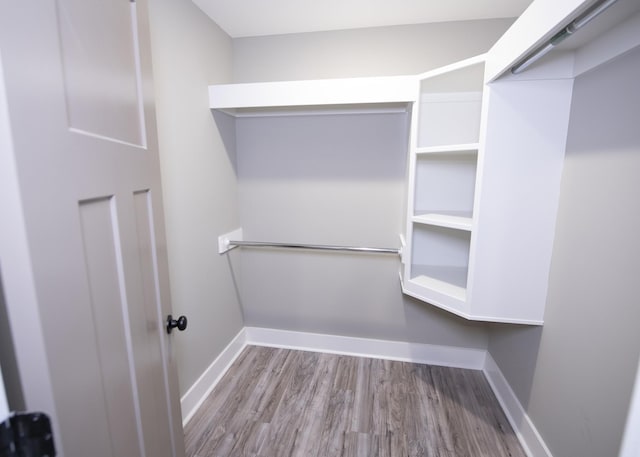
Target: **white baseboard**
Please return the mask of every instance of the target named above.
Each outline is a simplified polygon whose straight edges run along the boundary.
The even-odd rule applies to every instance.
[[[394,360],[480,370],[484,368],[486,351],[481,349],[464,348],[416,343],[392,341],[310,333],[253,327],[245,327],[247,344],[319,352]]]
[[[207,397],[238,356],[247,345],[245,328],[243,328],[225,348],[181,398],[182,421],[184,427]]]
[[[487,353],[485,363],[483,370],[488,381],[528,457],[553,457],[551,453],[536,428],[519,401],[495,361],[489,353]]]

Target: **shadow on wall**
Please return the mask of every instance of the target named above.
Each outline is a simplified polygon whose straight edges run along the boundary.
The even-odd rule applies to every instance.
[[[406,175],[408,113],[372,113],[365,115],[315,115],[248,117],[238,118],[235,124],[240,178],[244,180],[321,181],[378,182],[383,181],[404,182]],[[227,120],[214,113],[215,118],[220,121],[218,126],[224,135],[234,133],[226,127]],[[230,146],[233,142],[225,140],[225,145]]]
[[[486,349],[488,338],[486,330],[488,325],[484,322],[468,320],[431,304],[403,294],[398,283],[398,292],[401,296],[404,324],[407,341],[412,342],[464,348]],[[428,327],[429,339],[425,340],[424,332]]]
[[[238,176],[236,144],[236,135],[235,118],[232,116],[217,110],[211,110],[212,116],[221,138],[225,147],[225,150],[236,174]]]
[[[222,255],[224,255],[228,264],[229,269],[237,301],[239,304],[243,319],[243,322],[246,322],[242,293],[241,294],[240,278],[239,253],[241,248],[233,248]]]
[[[15,354],[12,333],[9,322],[9,318],[7,309],[2,281],[1,269],[0,272],[0,362],[9,408],[13,411],[23,411],[26,409],[23,395],[21,387],[21,382],[16,359]]]
[[[543,326],[528,326],[512,324],[501,324],[494,323],[488,324],[490,332],[489,351],[496,360],[510,360],[509,364],[501,364],[500,367],[506,377],[525,410],[528,408],[534,380],[534,374],[536,370],[543,331]]]

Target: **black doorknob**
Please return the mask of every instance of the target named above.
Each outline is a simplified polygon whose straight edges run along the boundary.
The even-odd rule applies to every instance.
[[[180,316],[177,320],[173,319],[173,315],[168,315],[166,329],[169,334],[172,332],[173,328],[178,328],[178,330],[183,331],[187,328],[187,320],[186,316]]]

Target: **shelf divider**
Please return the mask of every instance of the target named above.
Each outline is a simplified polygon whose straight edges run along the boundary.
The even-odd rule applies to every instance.
[[[446,295],[462,302],[466,302],[466,288],[461,287],[429,276],[422,275],[409,279],[409,281],[414,284],[437,292]]]
[[[461,214],[448,214],[445,212],[429,212],[427,213],[413,216],[411,220],[415,223],[442,227],[461,230],[470,231],[472,230],[472,217],[465,215],[460,215],[465,213],[460,211]]]
[[[445,154],[466,153],[464,154],[473,153],[477,153],[479,147],[479,143],[467,143],[463,144],[445,145],[438,146],[418,147],[414,150],[417,155],[426,154]]]

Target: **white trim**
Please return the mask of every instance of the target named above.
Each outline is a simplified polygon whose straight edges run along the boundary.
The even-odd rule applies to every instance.
[[[481,370],[485,365],[486,350],[480,349],[464,348],[416,343],[349,337],[253,327],[245,327],[247,344],[272,347],[356,356],[403,361],[428,364]]]
[[[232,231],[219,236],[218,239],[218,253],[223,254],[227,252],[232,249],[236,248],[238,246],[230,246],[229,241],[243,241],[243,228],[239,228]]]
[[[302,116],[339,115],[358,115],[381,114],[403,114],[409,112],[409,102],[390,102],[388,103],[344,104],[320,106],[295,106],[277,107],[235,108],[221,109],[220,111],[237,118],[268,117]]]
[[[523,57],[536,49],[556,32],[561,24],[565,24],[588,4],[590,0],[536,0],[524,11],[512,25],[497,41],[487,54],[487,60],[485,70],[485,81],[490,82],[496,79],[506,72]]]
[[[491,355],[487,352],[483,371],[488,381],[528,457],[552,457],[551,453],[531,420],[524,409]]]
[[[420,81],[442,75],[451,72],[466,68],[467,67],[478,64],[483,64],[487,61],[488,52],[483,54],[478,55],[441,67],[439,67],[417,75],[417,77]]]
[[[619,457],[640,457],[640,435],[637,430],[640,430],[640,361],[639,361],[634,390],[632,396],[624,434]]]
[[[0,422],[5,421],[9,416],[10,412],[5,392],[4,382],[2,376],[1,367],[0,370]]]
[[[210,108],[222,110],[237,108],[279,107],[312,106],[341,105],[347,104],[352,105],[409,102],[415,101],[416,95],[415,85],[416,81],[416,76],[388,76],[386,77],[373,77],[273,82],[212,85],[208,87]]]
[[[182,421],[184,427],[192,417],[242,351],[247,345],[245,328],[243,328],[212,363],[195,382],[181,398]]]

